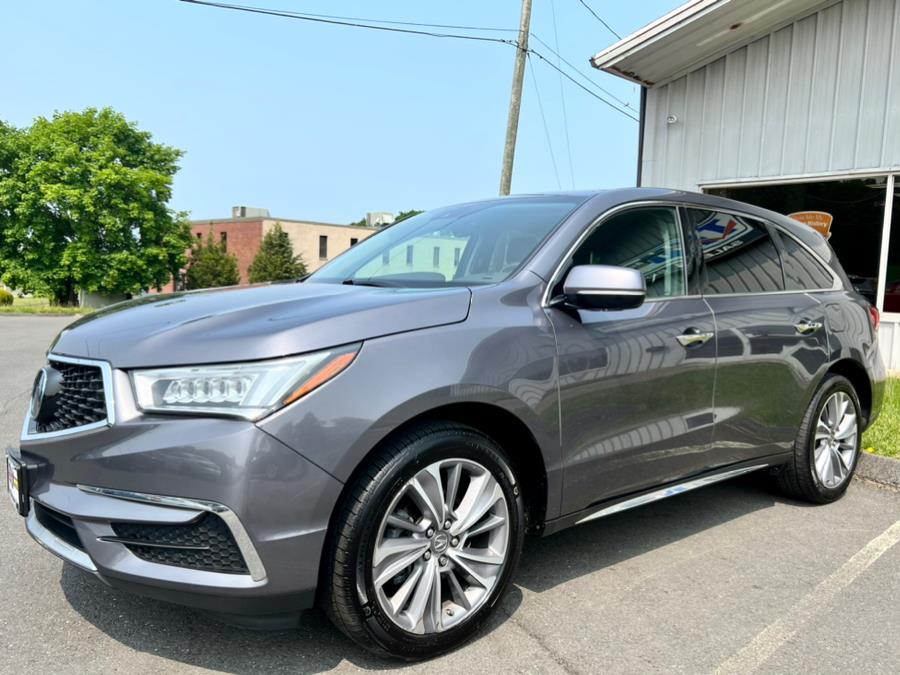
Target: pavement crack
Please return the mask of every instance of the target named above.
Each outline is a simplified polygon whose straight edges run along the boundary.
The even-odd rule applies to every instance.
[[[526,624],[516,618],[515,613],[508,610],[502,604],[497,607],[511,622],[519,628],[553,659],[553,661],[563,669],[563,671],[572,675],[585,675],[585,673],[576,667],[567,659],[549,645],[546,642],[539,634],[528,628]]]

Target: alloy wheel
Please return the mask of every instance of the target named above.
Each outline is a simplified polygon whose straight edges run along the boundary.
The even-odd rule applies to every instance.
[[[835,488],[841,485],[849,476],[855,460],[858,442],[858,422],[856,409],[849,395],[842,391],[837,391],[829,397],[821,411],[817,422],[814,441],[814,466],[818,479],[826,488]]]
[[[491,472],[479,463],[466,459],[446,459],[431,464],[418,472],[404,484],[390,504],[380,524],[371,562],[371,574],[379,607],[390,620],[404,630],[419,634],[438,633],[458,625],[476,612],[490,596],[500,579],[507,557],[510,535],[509,508],[503,489]]]

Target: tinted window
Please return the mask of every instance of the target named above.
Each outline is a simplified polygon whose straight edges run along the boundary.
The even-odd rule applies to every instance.
[[[684,295],[684,266],[679,227],[674,208],[640,208],[616,215],[599,225],[573,254],[572,265],[597,264],[630,267],[640,270],[645,278],[648,298],[669,297]]]
[[[778,251],[765,225],[757,221],[726,213],[687,208],[691,223],[700,239],[707,271],[706,293],[714,294],[771,292],[784,290],[784,283]]]
[[[831,289],[834,283],[832,275],[804,248],[790,236],[786,234],[780,234],[784,249],[784,273],[787,290],[802,290]]]

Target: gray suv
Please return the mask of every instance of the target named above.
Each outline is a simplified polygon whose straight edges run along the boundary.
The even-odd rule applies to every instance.
[[[457,646],[481,628],[513,576],[526,534],[542,535],[751,471],[765,471],[790,497],[828,503],[844,494],[859,459],[860,434],[880,412],[885,373],[877,345],[878,312],[855,292],[825,239],[810,229],[776,213],[709,196],[655,188],[497,198],[434,210],[378,232],[301,282],[146,297],[84,317],[58,335],[37,378],[18,449],[9,449],[10,493],[32,536],[48,550],[113,586],[261,625],[274,625],[317,603],[347,635],[368,649],[409,659],[428,657]]]

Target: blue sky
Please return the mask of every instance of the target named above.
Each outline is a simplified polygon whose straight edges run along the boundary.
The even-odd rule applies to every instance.
[[[0,58],[0,119],[20,126],[56,110],[112,106],[161,141],[187,151],[175,181],[173,206],[198,218],[227,216],[233,203],[267,207],[275,216],[338,222],[354,221],[367,211],[433,207],[497,193],[514,52],[508,45],[431,38],[329,26],[189,5],[173,0],[31,0],[0,6],[4,45]],[[536,58],[533,65],[563,189],[633,185],[638,124],[563,81],[572,171],[569,164],[558,74]],[[241,4],[344,16],[513,28],[518,27],[520,0],[438,2],[434,0],[242,0]],[[597,83],[638,109],[638,88],[587,66],[588,57],[616,40],[577,0],[555,0],[559,52]],[[512,192],[559,189],[531,76],[527,71]],[[679,0],[586,0],[617,32],[627,34],[680,4]],[[552,0],[534,0],[533,33],[555,46]]]

